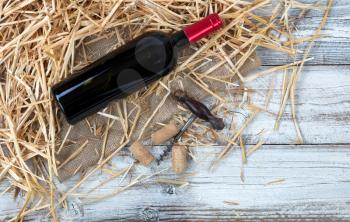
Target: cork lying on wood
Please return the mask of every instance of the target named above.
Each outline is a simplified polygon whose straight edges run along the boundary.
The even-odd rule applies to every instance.
[[[151,136],[152,144],[157,145],[162,144],[167,141],[173,137],[178,133],[179,129],[175,122],[173,121],[170,122],[157,131],[152,134]]]
[[[142,164],[146,166],[150,164],[155,158],[154,157],[149,151],[141,142],[137,141],[133,143],[129,148],[130,151],[137,160]]]
[[[172,166],[173,172],[178,173],[176,174],[181,173],[185,171],[187,167],[187,150],[186,146],[176,145],[172,147]]]

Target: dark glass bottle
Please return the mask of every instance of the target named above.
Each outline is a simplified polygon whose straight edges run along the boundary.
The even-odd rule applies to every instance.
[[[73,124],[107,106],[107,104],[113,100],[123,98],[157,80],[169,73],[175,66],[177,62],[177,51],[190,43],[194,42],[223,26],[218,14],[212,14],[207,17],[192,25],[187,27],[183,30],[170,35],[162,32],[148,32],[138,37],[119,48],[115,50],[59,83],[52,87],[53,95],[63,113],[70,124]]]

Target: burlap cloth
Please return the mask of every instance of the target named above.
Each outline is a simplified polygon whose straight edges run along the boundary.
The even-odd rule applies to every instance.
[[[165,101],[161,107],[159,107],[160,102],[164,99],[168,92],[164,87],[158,87],[158,90],[149,95],[144,95],[139,98],[132,96],[124,100],[114,102],[107,107],[103,112],[114,116],[111,118],[97,114],[87,118],[73,126],[68,134],[69,125],[62,117],[62,124],[58,140],[62,142],[67,135],[65,142],[56,158],[58,165],[59,179],[62,181],[74,175],[85,171],[90,167],[95,165],[102,159],[110,154],[124,142],[128,139],[130,140],[129,144],[138,139],[142,132],[142,138],[146,138],[161,125],[156,123],[165,123],[172,119],[174,115],[181,112],[176,101],[170,96],[166,97]],[[206,91],[190,78],[188,73],[176,73],[171,81],[164,80],[171,91],[179,88],[184,90],[192,97],[202,100],[209,96],[208,92]],[[117,38],[111,38],[100,40],[84,48],[84,55],[89,55],[89,60],[92,61],[104,55],[117,45]],[[255,69],[260,65],[260,61],[258,57],[254,55],[240,68],[240,73],[243,75]],[[202,79],[204,83],[208,85],[211,90],[218,92],[222,91],[226,88],[225,83],[219,81],[207,79]],[[223,65],[209,75],[214,76],[222,76],[229,75],[233,73],[227,66]],[[213,61],[208,64],[195,71],[198,73],[204,72],[217,62]],[[189,48],[180,59],[180,63],[191,53]],[[236,81],[237,77],[225,80]],[[77,49],[77,55],[81,54],[81,49]],[[82,57],[77,56],[77,64]],[[104,146],[104,157],[101,158],[103,148]],[[109,131],[105,130],[109,125]],[[149,120],[153,113],[154,114],[150,121]],[[141,112],[141,116],[136,114]],[[58,144],[57,149],[61,146]],[[79,149],[83,144],[83,148]]]

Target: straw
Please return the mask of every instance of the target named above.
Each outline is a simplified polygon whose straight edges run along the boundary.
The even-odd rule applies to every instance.
[[[322,30],[326,22],[333,0],[328,0],[326,6],[320,3],[306,4],[294,0],[271,2],[267,0],[244,1],[216,0],[204,3],[199,1],[177,0],[117,1],[61,1],[7,0],[1,4],[0,16],[0,181],[11,184],[0,195],[6,192],[13,192],[16,198],[21,192],[25,198],[18,214],[10,220],[24,220],[25,216],[43,209],[47,210],[55,221],[59,220],[55,211],[67,202],[68,197],[99,169],[105,169],[106,164],[115,156],[119,155],[124,146],[136,138],[147,138],[153,128],[167,123],[159,118],[171,100],[172,83],[181,78],[181,85],[194,94],[198,93],[200,99],[210,98],[215,105],[214,112],[219,115],[224,114],[226,119],[231,121],[224,133],[210,131],[205,123],[197,121],[185,134],[180,145],[192,146],[206,146],[224,142],[224,148],[215,159],[213,166],[229,155],[231,149],[239,146],[241,150],[242,165],[247,164],[248,158],[264,144],[262,140],[248,149],[244,142],[244,133],[257,114],[262,112],[273,113],[268,107],[277,84],[274,75],[279,72],[283,74],[282,97],[275,124],[277,130],[287,106],[291,105],[293,123],[295,127],[297,143],[303,143],[302,131],[298,122],[296,95],[304,64],[312,59],[311,51],[316,39],[322,37]],[[85,172],[81,179],[64,193],[59,192],[54,182],[60,171],[79,158],[94,139],[79,141],[74,138],[76,127],[65,127],[63,117],[51,95],[51,87],[79,69],[87,65],[118,46],[147,31],[175,32],[213,12],[218,12],[225,22],[225,26],[216,33],[202,40],[180,56],[177,68],[166,77],[159,81],[98,113],[94,119],[88,119],[83,122],[102,145],[96,152],[98,157],[97,163],[89,169],[81,164],[71,171],[75,173]],[[292,62],[269,68],[248,75],[244,70],[249,63],[257,65],[259,59],[254,55],[257,48],[279,52],[292,57]],[[324,13],[319,26],[311,36],[299,36],[295,34],[299,20],[308,19],[305,15],[312,10]],[[149,176],[141,176],[110,194],[115,195],[127,189],[138,189],[134,187],[152,179],[160,171]],[[268,90],[250,89],[246,83],[268,76],[273,76]],[[177,122],[183,123],[189,113],[185,109],[175,106],[172,118]],[[117,126],[123,132],[111,150],[108,141],[115,136],[110,132]],[[254,93],[265,95],[265,103],[261,108],[250,100]],[[100,184],[101,187],[111,180],[133,173],[130,166],[125,172],[111,176]],[[157,182],[187,186],[186,181],[163,178]],[[72,144],[79,146],[65,160],[60,159]],[[236,114],[238,110],[250,114],[240,122]],[[97,187],[89,191],[94,201],[108,197],[108,195],[94,198]],[[148,99],[155,95],[162,99],[152,101]],[[104,119],[108,124],[102,125],[97,119]],[[293,10],[298,12],[298,16],[289,16]],[[93,45],[108,49],[94,50]],[[262,11],[270,11],[269,15],[260,15]],[[304,50],[300,50],[302,44],[308,44]],[[230,95],[235,100],[225,97],[226,93]],[[244,178],[243,165],[240,177]],[[104,41],[109,44],[97,44]]]

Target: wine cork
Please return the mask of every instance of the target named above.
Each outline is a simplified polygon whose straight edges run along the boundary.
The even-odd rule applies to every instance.
[[[172,149],[172,168],[175,173],[181,173],[186,169],[187,165],[187,151],[185,146],[183,146],[175,145]]]
[[[167,141],[171,138],[175,136],[178,132],[179,130],[175,123],[176,122],[171,121],[170,123],[164,126],[160,129],[151,135],[151,139],[153,144],[156,145],[161,144]]]
[[[150,164],[154,159],[154,157],[145,146],[138,141],[135,141],[129,148],[130,152],[134,155],[135,159],[136,159],[142,164],[146,166]]]

